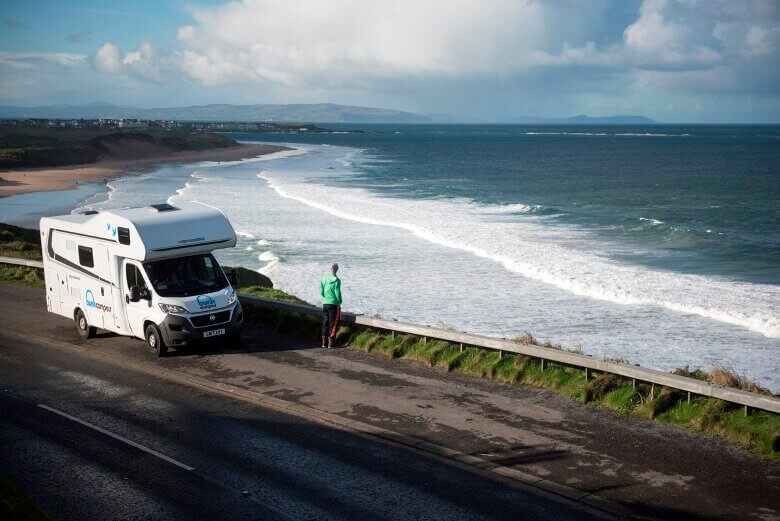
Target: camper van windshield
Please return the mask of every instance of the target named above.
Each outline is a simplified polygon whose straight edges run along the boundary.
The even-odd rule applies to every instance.
[[[156,292],[161,296],[170,296],[175,297],[188,296],[221,290],[227,287],[228,283],[221,269],[211,254],[205,254],[169,259],[143,264]]]

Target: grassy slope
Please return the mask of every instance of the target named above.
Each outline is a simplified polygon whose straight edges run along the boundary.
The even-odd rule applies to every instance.
[[[5,256],[41,260],[41,248],[37,231],[0,223],[0,255]],[[0,283],[8,283],[39,287],[44,287],[43,271],[35,268],[0,264]]]
[[[732,438],[757,454],[780,461],[780,415],[757,411],[745,417],[741,409],[715,399],[696,397],[689,404],[684,393],[666,388],[657,388],[651,398],[649,385],[638,384],[635,390],[628,380],[610,374],[597,375],[586,383],[582,370],[551,363],[542,371],[538,361],[524,356],[501,356],[496,352],[472,347],[463,350],[457,345],[442,341],[423,342],[420,338],[408,335],[392,338],[389,334],[360,328],[341,327],[337,341],[355,349],[388,357],[411,359],[430,366],[500,381],[507,384],[531,385],[552,390],[579,402],[606,408],[619,414],[634,415],[683,426],[694,431]],[[315,320],[244,306],[250,320],[271,325],[277,329],[319,339],[320,325]],[[0,224],[0,254],[28,258],[41,258],[37,231]],[[273,299],[301,303],[307,303],[272,286],[271,279],[249,269],[224,267],[226,272],[236,270],[238,278],[237,288],[246,293]],[[754,385],[718,368],[709,374],[699,370],[690,371],[686,368],[676,371],[683,375],[756,392],[766,392]],[[0,282],[43,287],[42,270],[0,264]],[[538,341],[526,333],[516,341],[557,349],[561,347]]]
[[[543,371],[538,360],[520,355],[501,355],[494,351],[471,347],[461,350],[458,345],[442,341],[428,341],[409,335],[392,337],[388,334],[363,328],[340,327],[337,342],[351,348],[388,357],[413,360],[426,365],[499,381],[511,385],[530,385],[555,391],[580,403],[606,408],[618,414],[632,415],[682,426],[692,431],[731,438],[760,456],[780,462],[780,415],[756,410],[745,418],[742,409],[716,399],[694,396],[689,404],[686,393],[656,386],[652,397],[649,385],[639,383],[635,389],[629,380],[611,374],[594,374],[587,383],[582,370],[548,362]],[[293,316],[282,313],[245,306],[247,315],[251,321],[272,325],[276,330],[291,332],[315,339],[319,339],[319,323],[309,318]]]
[[[107,145],[118,140],[126,139],[162,147],[174,151],[195,151],[238,146],[237,142],[227,137],[207,132],[172,131],[159,128],[154,128],[139,130],[118,130],[91,128],[52,128],[33,126],[20,126],[0,125],[0,169],[12,168],[62,166],[91,163],[108,155]]]

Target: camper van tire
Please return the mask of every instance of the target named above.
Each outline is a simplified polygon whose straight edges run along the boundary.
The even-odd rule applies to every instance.
[[[81,309],[77,309],[74,318],[77,328],[78,332],[81,337],[85,339],[94,337],[96,332],[96,328],[92,326],[89,326],[85,315]]]
[[[164,356],[167,352],[167,347],[162,338],[159,328],[154,324],[147,324],[145,331],[145,336],[148,350],[153,356],[160,357]]]

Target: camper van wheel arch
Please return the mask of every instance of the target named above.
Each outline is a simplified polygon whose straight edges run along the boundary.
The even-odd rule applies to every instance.
[[[147,322],[144,327],[146,343],[148,352],[154,356],[160,357],[165,355],[167,352],[167,347],[164,342],[163,338],[159,329],[153,322]]]
[[[79,334],[82,338],[89,338],[94,337],[96,332],[96,328],[88,324],[86,316],[80,308],[76,308],[74,315],[74,320],[76,324],[77,330]]]

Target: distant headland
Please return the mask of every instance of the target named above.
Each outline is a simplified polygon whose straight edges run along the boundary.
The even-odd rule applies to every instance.
[[[570,117],[534,117],[530,116],[510,117],[492,121],[459,118],[445,114],[432,113],[423,114],[391,109],[325,103],[309,104],[264,104],[242,105],[223,104],[195,105],[182,107],[143,108],[97,102],[84,105],[13,106],[0,106],[0,119],[120,119],[161,120],[187,122],[266,122],[289,123],[393,123],[397,124],[424,123],[474,123],[600,125],[610,124],[629,125],[640,125],[657,124],[655,120],[639,115],[618,115],[599,117],[581,115]]]

